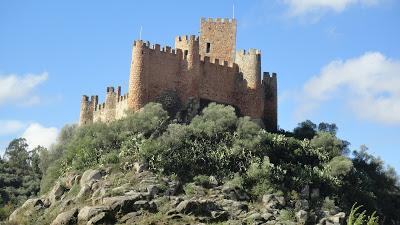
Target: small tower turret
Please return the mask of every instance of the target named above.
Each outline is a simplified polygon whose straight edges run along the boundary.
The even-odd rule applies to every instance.
[[[257,89],[260,87],[261,83],[261,52],[258,50],[254,49],[250,49],[247,53],[245,50],[238,51],[236,54],[235,63],[238,64],[240,72],[243,74],[243,78],[247,80],[247,86],[252,89]]]
[[[93,108],[92,103],[93,102],[89,101],[89,97],[85,95],[82,96],[81,104],[80,115],[79,126],[89,124],[91,124],[93,120]]]

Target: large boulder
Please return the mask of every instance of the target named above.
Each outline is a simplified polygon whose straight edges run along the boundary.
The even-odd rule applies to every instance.
[[[124,213],[131,212],[135,210],[134,206],[135,202],[140,200],[143,199],[143,195],[139,193],[131,193],[133,194],[123,196],[119,196],[109,197],[103,198],[102,203],[103,205],[108,207],[113,211],[117,213],[117,212]]]
[[[225,198],[237,201],[246,201],[250,200],[250,198],[247,193],[243,190],[237,187],[224,186],[222,189],[223,195],[224,193]]]
[[[56,182],[56,183],[53,187],[48,196],[49,200],[50,200],[51,204],[53,204],[57,201],[60,200],[64,193],[68,190],[64,185],[59,182]]]
[[[187,214],[191,214],[205,216],[210,216],[212,211],[219,211],[223,209],[214,202],[209,200],[185,200],[181,202],[180,202],[176,208],[176,211],[180,213]]]
[[[42,200],[43,199],[37,198],[33,199],[29,199],[20,207],[15,210],[9,217],[9,221],[16,223],[18,223],[19,219],[22,218],[28,218],[35,213],[35,212],[44,208],[44,204]]]
[[[77,218],[78,212],[79,212],[77,208],[72,208],[74,209],[69,210],[58,215],[55,219],[51,224],[52,225],[75,225],[77,222]]]
[[[318,225],[344,225],[345,223],[345,214],[344,212],[340,212],[335,215],[327,217],[322,218],[319,222]]]
[[[90,186],[96,181],[100,180],[102,178],[102,174],[101,171],[92,169],[89,169],[84,172],[80,180],[80,184],[81,186],[85,185],[85,184]]]
[[[83,185],[81,185],[80,191],[78,193],[76,197],[78,199],[84,199],[89,196],[90,192],[91,194],[91,189],[89,185],[85,184]]]
[[[286,202],[284,197],[283,196],[279,196],[274,194],[266,194],[262,196],[262,201],[267,209],[279,209],[285,206]]]
[[[96,219],[94,219],[98,221],[100,220],[99,217],[104,217],[108,216],[110,212],[110,208],[107,206],[86,206],[79,210],[78,217],[78,223],[81,224],[85,224],[91,220],[92,218],[96,217]],[[93,220],[92,223],[94,222]]]

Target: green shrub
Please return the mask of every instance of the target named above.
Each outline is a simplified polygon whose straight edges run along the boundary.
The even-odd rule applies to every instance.
[[[110,152],[102,156],[99,161],[101,165],[102,164],[104,165],[111,164],[115,164],[119,163],[119,156],[117,151],[114,151]]]
[[[330,168],[330,174],[333,176],[343,176],[347,174],[352,170],[353,166],[353,164],[351,160],[344,156],[338,156],[334,158],[328,163],[328,165]]]
[[[198,175],[193,178],[194,183],[199,186],[201,186],[207,188],[211,186],[210,181],[210,177],[205,175]]]
[[[253,162],[249,167],[246,173],[246,181],[247,185],[251,187],[250,189],[250,193],[254,196],[259,198],[264,194],[269,193],[274,191],[274,190],[271,183],[270,178],[271,175],[270,170],[272,166],[269,161],[269,160],[266,156],[262,161],[258,162]]]
[[[14,208],[12,204],[7,204],[2,207],[0,207],[0,221],[2,221],[6,220],[9,216],[13,212]]]
[[[237,117],[235,113],[235,109],[231,106],[227,106],[215,104],[216,103],[211,103],[208,107],[204,108],[201,115],[196,116],[191,122],[191,126],[195,132],[205,133],[209,136],[215,136],[229,130],[234,129],[237,121]]]

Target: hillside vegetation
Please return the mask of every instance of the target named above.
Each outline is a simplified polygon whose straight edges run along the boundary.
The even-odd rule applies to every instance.
[[[180,123],[158,103],[150,103],[136,113],[131,113],[125,118],[108,124],[100,123],[79,127],[68,125],[63,128],[56,144],[48,150],[39,146],[29,154],[24,139],[17,139],[10,143],[4,159],[0,161],[0,205],[0,217],[5,220],[17,205],[25,204],[13,213],[8,223],[33,224],[58,224],[56,218],[61,213],[69,215],[67,224],[115,224],[176,224],[199,223],[238,224],[344,224],[347,218],[347,224],[380,224],[400,224],[400,188],[397,176],[393,169],[385,169],[383,161],[369,154],[365,146],[350,154],[349,143],[336,137],[337,125],[325,123],[315,124],[310,121],[303,122],[291,132],[281,130],[277,133],[270,133],[261,128],[247,117],[237,117],[233,107],[212,103],[187,123]],[[24,201],[35,196],[40,197]]]

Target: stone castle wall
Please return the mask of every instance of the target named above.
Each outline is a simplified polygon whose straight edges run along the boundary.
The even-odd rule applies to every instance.
[[[277,114],[277,93],[276,74],[270,75],[266,73],[261,81],[261,51],[253,49],[235,52],[236,32],[236,20],[223,19],[201,19],[201,37],[191,36],[178,36],[175,40],[175,49],[167,46],[163,47],[157,44],[151,46],[149,42],[135,41],[133,45],[128,95],[121,96],[120,87],[115,93],[114,88],[108,88],[105,103],[99,105],[96,95],[90,101],[86,96],[82,99],[80,124],[87,124],[96,121],[109,122],[123,117],[127,109],[137,111],[147,103],[155,100],[165,91],[175,91],[184,105],[189,99],[206,100],[235,106],[242,114],[264,122],[268,129],[276,130]],[[208,42],[211,46],[210,53],[206,50]]]
[[[236,19],[220,19],[222,18],[212,19],[211,18],[207,19],[201,18],[200,34],[200,54],[204,56],[208,56],[211,58],[217,58],[223,61],[235,62],[236,40]],[[207,43],[209,43],[210,50],[211,51],[207,52]]]

